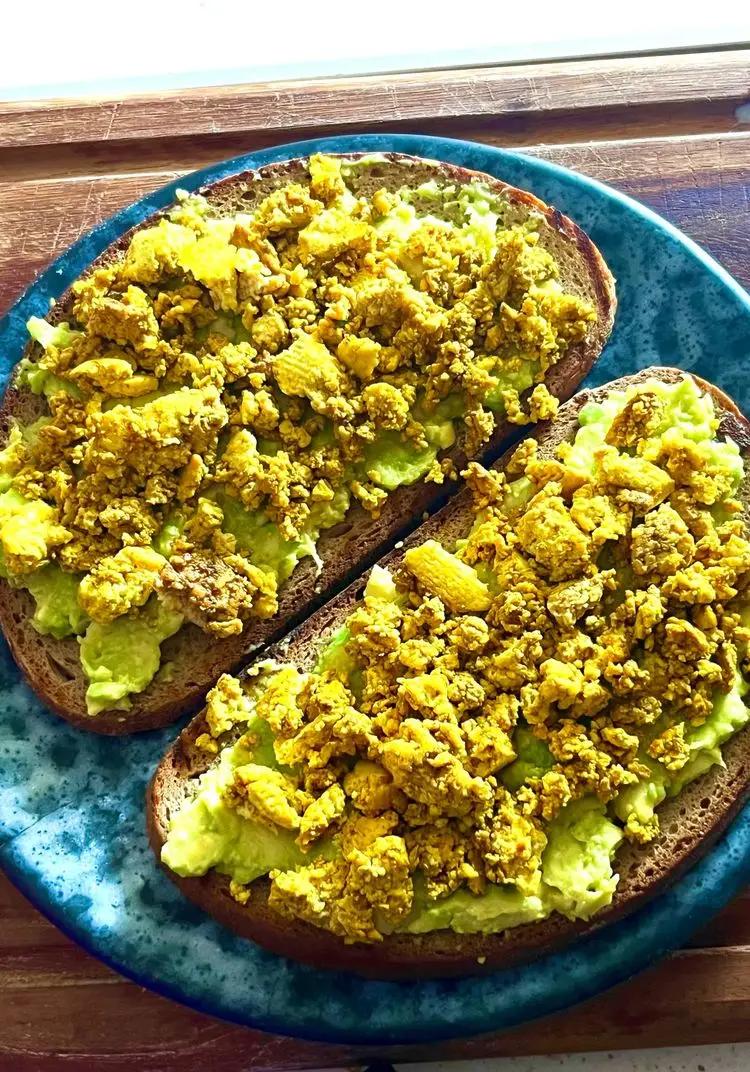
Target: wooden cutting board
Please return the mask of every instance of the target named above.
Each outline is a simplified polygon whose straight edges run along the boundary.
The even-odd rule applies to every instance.
[[[385,131],[430,133],[519,148],[604,180],[649,204],[705,247],[746,286],[750,286],[750,50],[729,51],[221,88],[119,99],[0,104],[0,314],[6,310],[45,264],[91,226],[146,192],[196,167],[267,145],[325,133]],[[46,921],[0,875],[0,1070],[41,1072],[58,1067],[117,1072],[134,1067],[169,1072],[197,1072],[204,1069],[303,1069],[350,1065],[376,1057],[404,1061],[750,1040],[750,893],[742,896],[683,949],[653,970],[581,1007],[502,1035],[461,1042],[379,1051],[296,1042],[234,1027],[189,1011],[126,981],[83,952]]]

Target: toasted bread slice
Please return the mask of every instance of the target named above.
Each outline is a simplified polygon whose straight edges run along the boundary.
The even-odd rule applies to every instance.
[[[229,880],[214,871],[201,878],[181,878],[166,871],[187,897],[232,930],[277,953],[330,969],[347,970],[378,978],[438,977],[469,974],[506,967],[542,955],[631,911],[681,875],[713,843],[750,794],[750,730],[741,731],[722,748],[726,767],[716,766],[683,789],[679,796],[660,805],[661,834],[655,842],[642,848],[625,843],[615,860],[621,878],[612,904],[589,922],[572,922],[558,914],[496,934],[458,934],[447,929],[419,935],[392,934],[376,945],[347,945],[328,931],[282,917],[268,905],[269,880],[254,881],[250,901],[243,907],[228,894]],[[170,818],[190,798],[192,781],[211,764],[204,751],[194,745],[197,737],[206,730],[203,713],[191,721],[162,760],[149,786],[147,800],[147,818],[150,841],[158,858],[167,836]],[[323,642],[342,625],[362,593],[366,579],[362,577],[266,654],[271,658],[291,662],[304,670],[312,667]],[[539,426],[535,433],[543,457],[551,456],[559,444],[574,438],[579,410],[589,401],[604,398],[609,392],[654,378],[673,383],[687,374],[675,369],[651,368],[591,391],[582,391],[562,407],[554,422]],[[464,490],[380,563],[386,567],[398,566],[406,549],[431,537],[447,542],[466,536],[473,519],[471,497]],[[719,435],[735,440],[746,459],[750,457],[750,425],[727,395],[699,379],[700,388],[711,392],[721,419]],[[740,492],[743,503],[750,504],[750,474]],[[501,469],[512,450],[495,463]]]
[[[221,640],[209,637],[189,623],[162,645],[162,658],[174,668],[169,680],[156,680],[142,693],[133,697],[131,709],[106,711],[89,717],[85,702],[86,683],[79,663],[77,639],[56,640],[38,635],[31,624],[33,601],[29,594],[0,581],[0,623],[17,663],[33,688],[53,711],[75,725],[104,734],[122,734],[159,727],[196,708],[220,673],[236,668],[263,645],[273,642],[347,584],[357,574],[446,500],[451,488],[422,482],[391,492],[378,521],[355,505],[343,523],[321,535],[318,546],[323,568],[318,570],[312,559],[304,559],[281,589],[278,613],[269,620],[250,622],[240,636]],[[478,178],[510,204],[508,223],[522,221],[532,212],[541,215],[540,242],[557,260],[564,289],[594,302],[598,318],[584,341],[571,347],[549,371],[545,381],[550,391],[563,401],[575,391],[599,355],[611,331],[616,305],[614,281],[597,248],[576,224],[529,193],[514,188],[494,178],[448,164],[389,153],[381,161],[354,172],[350,183],[357,193],[370,194],[382,187],[392,190],[436,180],[441,184],[467,185]],[[296,159],[230,177],[201,191],[221,215],[247,210],[273,190],[290,182],[309,183],[306,159]],[[10,387],[0,410],[0,432],[14,418],[26,424],[42,414],[45,402],[28,392]],[[519,429],[500,420],[483,456],[493,458]],[[92,270],[107,263],[126,248],[133,231],[128,232],[91,265]],[[54,307],[48,319],[55,324],[68,318],[73,296],[68,290]],[[446,453],[460,470],[466,459],[460,442]],[[133,230],[154,224],[155,215]],[[424,209],[437,212],[433,203]]]

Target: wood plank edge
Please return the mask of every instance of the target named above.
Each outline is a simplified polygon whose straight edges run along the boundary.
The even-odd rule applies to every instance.
[[[263,83],[166,91],[159,94],[65,100],[22,101],[0,104],[0,147],[189,135],[279,130],[312,125],[324,130],[345,123],[416,120],[510,114],[548,113],[557,110],[623,107],[706,100],[745,101],[749,94],[750,49],[730,49],[717,51],[509,65],[370,76]]]

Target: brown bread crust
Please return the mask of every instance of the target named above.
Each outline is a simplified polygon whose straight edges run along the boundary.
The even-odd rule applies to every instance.
[[[195,625],[187,625],[162,645],[163,662],[171,662],[174,671],[170,679],[157,680],[135,698],[129,711],[104,711],[93,717],[86,713],[84,680],[75,637],[60,641],[39,635],[31,625],[32,597],[0,580],[0,624],[21,672],[48,707],[71,724],[99,733],[117,735],[160,727],[197,708],[218,676],[242,665],[259,648],[278,639],[338,591],[419,523],[424,513],[436,510],[456,488],[455,482],[441,487],[423,482],[391,493],[377,522],[358,506],[350,510],[344,523],[321,535],[318,547],[324,566],[319,574],[310,558],[303,560],[281,589],[278,614],[268,620],[251,622],[240,636],[221,640],[208,637]],[[527,217],[531,210],[542,214],[541,243],[556,256],[565,288],[594,302],[599,316],[586,341],[575,346],[547,373],[546,385],[561,401],[571,396],[591,368],[610,334],[616,307],[614,280],[597,248],[577,225],[533,196],[493,178],[455,166],[394,153],[357,174],[356,189],[367,194],[381,187],[417,186],[430,179],[464,185],[478,178],[511,202],[513,220]],[[247,211],[272,190],[291,181],[307,181],[306,159],[297,159],[234,175],[201,191],[221,212]],[[0,443],[11,418],[26,423],[41,415],[44,401],[10,386],[0,409]],[[483,455],[490,460],[519,431],[515,426],[500,421]],[[104,265],[125,248],[134,232],[151,224],[163,213],[158,213],[121,237],[88,270]],[[49,314],[55,324],[67,318],[74,296],[67,290]],[[446,453],[460,470],[466,459],[460,445]]]
[[[465,975],[506,967],[541,956],[636,909],[677,878],[712,845],[750,794],[750,732],[745,728],[723,747],[726,768],[715,767],[659,808],[662,832],[656,843],[642,847],[625,844],[615,858],[621,878],[612,904],[590,922],[572,922],[559,915],[493,935],[463,935],[445,930],[419,935],[390,935],[377,945],[347,945],[334,935],[302,922],[286,920],[267,905],[268,879],[254,882],[252,899],[243,907],[229,896],[227,879],[213,871],[201,878],[180,878],[166,868],[168,875],[190,899],[230,929],[276,953],[329,969],[346,970],[377,978],[420,978]],[[167,835],[170,814],[178,810],[189,795],[191,780],[211,763],[195,744],[196,737],[205,730],[202,712],[189,723],[157,768],[147,792],[147,819],[150,842],[158,858]],[[307,668],[314,664],[321,641],[341,625],[364,588],[362,577],[266,654]],[[600,399],[610,391],[654,377],[672,383],[687,375],[676,369],[654,367],[591,391],[582,391],[562,407],[556,420],[535,429],[542,456],[549,456],[560,443],[574,437],[579,410],[587,401]],[[471,523],[471,498],[464,490],[405,541],[404,547],[380,560],[383,566],[396,566],[407,548],[428,538],[455,539],[465,535]],[[712,394],[721,417],[720,433],[735,440],[747,458],[750,453],[750,425],[732,401],[719,389],[695,377],[700,386]],[[750,503],[750,476],[740,491],[743,502]],[[500,469],[512,453],[510,449],[495,465]]]

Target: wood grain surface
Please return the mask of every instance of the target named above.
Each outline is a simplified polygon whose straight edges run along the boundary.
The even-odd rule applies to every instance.
[[[705,53],[211,89],[123,99],[0,104],[0,313],[9,307],[42,267],[89,227],[146,192],[196,167],[262,146],[317,134],[367,130],[432,133],[518,147],[604,180],[649,204],[705,247],[745,285],[750,287],[750,124],[741,122],[750,99],[750,51],[733,50]],[[114,1072],[135,1067],[162,1072],[197,1072],[201,1069],[308,1069],[348,1065],[377,1057],[400,1061],[750,1040],[750,893],[741,897],[682,950],[653,970],[577,1009],[501,1035],[434,1046],[384,1051],[325,1046],[272,1037],[218,1022],[160,998],[117,976],[65,938],[0,877],[0,1070],[91,1069]]]
[[[569,113],[593,108],[666,105],[703,100],[728,103],[747,95],[747,51],[732,50],[693,55],[651,56],[482,68],[244,85],[239,93],[234,86],[161,93],[158,98],[136,95],[119,100],[97,98],[75,102],[11,102],[0,106],[0,146],[21,146],[150,138],[168,130],[171,135],[211,135],[220,132],[286,132],[306,126],[319,131],[344,124],[360,124],[370,128],[377,123],[397,121],[418,122],[469,118],[529,115],[559,111]]]

